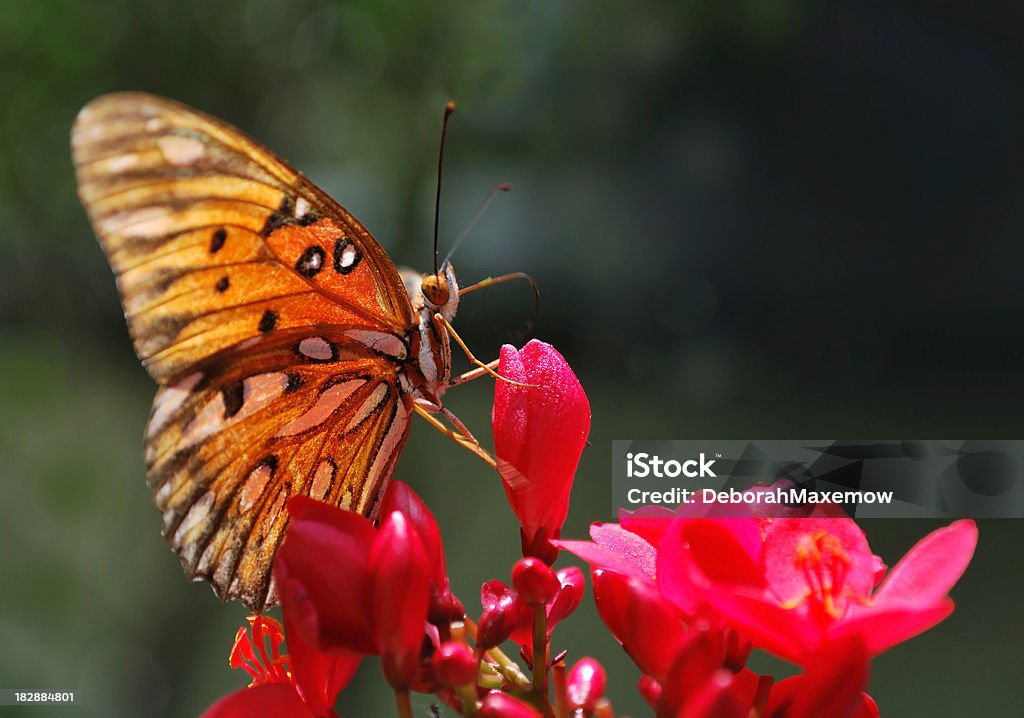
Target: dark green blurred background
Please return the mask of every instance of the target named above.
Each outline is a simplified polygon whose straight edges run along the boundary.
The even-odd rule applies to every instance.
[[[132,354],[109,269],[75,197],[67,134],[78,107],[102,92],[135,88],[171,96],[238,125],[293,162],[363,220],[398,262],[427,268],[439,119],[445,99],[460,103],[451,128],[441,229],[449,245],[495,182],[509,180],[515,189],[493,206],[455,260],[464,282],[516,269],[532,273],[544,292],[533,334],[554,343],[574,365],[592,401],[594,424],[564,535],[581,537],[592,520],[608,520],[612,438],[1023,438],[1024,184],[1021,180],[1024,13],[1019,4],[799,2],[794,0],[646,3],[586,2],[200,2],[104,2],[7,0],[0,4],[0,636],[0,687],[80,689],[85,704],[65,711],[0,708],[17,716],[194,716],[214,698],[245,683],[225,662],[242,607],[220,605],[205,585],[189,585],[162,538],[144,478],[140,438],[154,388]],[[942,627],[876,660],[871,690],[886,716],[1012,715],[1022,703],[1021,522],[983,522],[978,556],[954,595],[960,606]],[[509,574],[519,539],[495,475],[420,422],[396,473],[423,494],[441,522],[456,589],[473,611],[480,582]],[[510,285],[466,298],[457,326],[477,352],[489,359],[506,340],[521,344],[533,304],[525,286]],[[591,599],[556,637],[572,658],[591,652],[610,666],[610,694],[621,713],[646,714],[634,691],[637,673],[597,624]],[[893,520],[867,525],[872,545],[890,564],[938,522]],[[370,663],[340,706],[347,715],[391,715],[390,700]],[[451,393],[451,406],[470,426],[487,436],[490,385],[483,381]]]

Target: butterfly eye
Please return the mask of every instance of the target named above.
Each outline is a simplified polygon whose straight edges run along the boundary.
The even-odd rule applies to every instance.
[[[449,286],[445,278],[439,275],[429,275],[423,278],[421,288],[422,294],[432,305],[439,307],[444,306],[449,301],[450,293]]]

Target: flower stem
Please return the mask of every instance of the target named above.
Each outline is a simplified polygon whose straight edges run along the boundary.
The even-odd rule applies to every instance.
[[[462,715],[467,717],[472,716],[476,716],[477,712],[476,687],[472,684],[468,684],[463,686],[459,686],[456,690],[462,704]]]
[[[548,691],[548,674],[549,646],[547,638],[547,626],[546,611],[544,606],[539,606],[534,609],[533,634],[533,684],[536,691],[546,696]]]
[[[412,712],[409,693],[408,689],[395,689],[395,694],[397,711],[399,718],[412,718]]]
[[[552,678],[555,700],[555,704],[554,709],[556,718],[568,718],[569,714],[565,665],[563,661],[559,660],[556,664],[552,666]]]
[[[530,681],[519,665],[498,648],[493,648],[484,652],[484,656],[493,661],[492,668],[502,675],[509,682],[524,690],[529,689]],[[477,629],[476,623],[467,617],[465,621],[466,632],[475,640]]]

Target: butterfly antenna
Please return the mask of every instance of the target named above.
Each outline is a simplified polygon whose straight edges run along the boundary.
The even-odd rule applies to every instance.
[[[439,211],[441,192],[443,157],[446,133],[450,116],[455,111],[456,107],[454,103],[450,101],[445,104],[439,152],[435,204],[435,210],[433,236],[434,275],[437,275],[439,271],[438,262],[438,241],[439,219]]]
[[[450,249],[445,258],[441,264],[443,266],[447,264],[457,249],[469,235],[482,216],[484,212],[499,192],[507,192],[512,188],[509,182],[501,182],[494,188],[483,202],[475,214],[466,228]]]

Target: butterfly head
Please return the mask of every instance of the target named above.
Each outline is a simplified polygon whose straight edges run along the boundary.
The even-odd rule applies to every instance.
[[[459,292],[452,264],[447,261],[437,273],[425,275],[422,280],[420,288],[424,304],[433,311],[441,314],[448,320],[453,319],[457,310],[459,299]]]

